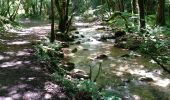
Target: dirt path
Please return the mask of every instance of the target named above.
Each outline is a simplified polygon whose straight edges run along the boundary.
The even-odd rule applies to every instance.
[[[61,87],[53,83],[48,76],[43,72],[41,68],[37,63],[35,58],[33,54],[33,47],[32,42],[37,40],[44,36],[44,35],[50,31],[50,25],[44,23],[40,25],[37,23],[39,22],[35,23],[26,22],[25,26],[27,26],[27,28],[19,30],[19,31],[14,30],[10,30],[10,32],[8,33],[0,34],[0,100],[46,100],[54,98],[57,100],[60,98],[65,98],[65,94],[62,91]]]

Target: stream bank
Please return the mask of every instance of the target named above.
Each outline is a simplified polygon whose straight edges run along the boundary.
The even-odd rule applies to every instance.
[[[118,48],[114,47],[114,44],[115,40],[113,39],[108,39],[108,40],[104,42],[102,41],[98,41],[102,35],[112,34],[109,27],[101,25],[101,23],[99,22],[87,23],[79,21],[80,22],[75,22],[75,26],[79,29],[76,30],[79,32],[74,32],[71,34],[78,34],[79,39],[78,37],[76,40],[75,44],[70,46],[65,54],[66,56],[66,60],[70,61],[74,63],[76,67],[74,68],[80,69],[86,71],[88,74],[90,69],[89,65],[94,67],[93,68],[93,77],[94,75],[94,78],[98,71],[98,63],[102,62],[102,71],[100,74],[100,76],[97,81],[99,87],[104,87],[107,91],[112,91],[116,94],[127,100],[170,100],[170,78],[169,74],[165,72],[151,59],[150,59],[130,50]],[[105,57],[100,58],[101,55],[105,55]],[[70,52],[74,50],[76,51],[74,52]]]

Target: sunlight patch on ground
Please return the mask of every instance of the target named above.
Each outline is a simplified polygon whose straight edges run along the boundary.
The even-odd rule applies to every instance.
[[[3,52],[6,54],[10,55],[14,55],[16,53],[14,52]]]
[[[6,57],[2,55],[0,55],[0,60],[9,59],[9,57]]]
[[[1,68],[4,68],[16,66],[24,64],[29,64],[31,62],[29,61],[11,61],[9,62],[5,62],[1,64],[0,65]]]
[[[16,30],[12,29],[7,32],[13,33],[17,33],[19,37],[20,36],[24,36],[29,35],[34,33],[30,30],[26,30],[22,31],[23,30]]]
[[[0,39],[0,42],[5,42],[7,40]]]
[[[27,41],[15,41],[17,42],[7,43],[9,45],[18,45],[29,44],[31,42]]]
[[[22,61],[13,61],[9,62],[4,62],[4,63],[0,65],[2,68],[10,67],[18,65],[21,65],[22,63]]]
[[[33,34],[39,36],[40,37],[44,37],[45,35],[45,34],[49,33],[51,29],[50,24],[45,24],[47,25],[40,25],[32,27],[20,29],[21,30],[16,30],[12,29],[8,30],[8,32],[13,33],[17,33],[19,37],[20,36],[25,36]]]
[[[40,100],[38,99],[43,98],[42,95],[43,97],[43,92],[41,92],[35,89],[36,90],[32,89],[31,91],[31,87],[29,85],[25,84],[19,84],[11,87],[7,87],[3,89],[6,90],[7,90],[8,94],[5,96],[0,96],[0,100],[22,100],[20,99],[25,100]],[[30,89],[30,91],[28,90],[25,89]],[[1,89],[3,90],[2,87]]]
[[[16,56],[26,56],[30,55],[30,53],[23,51],[18,51],[16,54]]]

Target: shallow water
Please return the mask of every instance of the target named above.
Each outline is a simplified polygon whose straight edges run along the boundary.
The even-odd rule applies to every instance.
[[[112,31],[104,30],[95,30],[98,28],[104,27],[97,23],[84,23],[78,22],[74,25],[78,27],[79,34],[85,36],[84,38],[80,38],[76,41],[81,41],[81,44],[77,45],[73,45],[69,48],[73,49],[76,48],[79,50],[75,53],[68,54],[70,55],[69,60],[75,63],[76,67],[76,68],[84,70],[85,70],[88,74],[90,69],[89,65],[93,66],[93,78],[97,74],[98,70],[99,63],[102,62],[102,72],[100,73],[100,77],[98,78],[97,83],[101,86],[105,86],[105,88],[110,90],[113,91],[124,99],[127,100],[170,100],[170,75],[166,74],[163,70],[150,59],[142,56],[132,51],[122,49],[114,47],[114,40],[110,41],[102,42],[97,40],[101,35],[106,34],[110,34],[111,32]],[[104,54],[108,56],[108,58],[103,60],[97,59],[96,58],[99,54]],[[153,80],[151,81],[142,81],[139,79],[144,77],[150,78]],[[123,57],[121,56],[127,54],[131,55],[129,56],[131,57]],[[104,29],[108,29],[110,28],[106,28]]]

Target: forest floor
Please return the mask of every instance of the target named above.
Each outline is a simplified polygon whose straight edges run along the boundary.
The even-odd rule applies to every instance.
[[[46,23],[37,24],[39,23],[37,22],[33,23],[33,22],[26,21],[22,21],[23,25],[26,27],[19,30],[9,30],[9,32],[8,33],[0,34],[0,100],[45,100],[53,98],[57,99],[61,98],[65,98],[66,96],[62,89],[59,85],[54,84],[54,83],[50,78],[50,76],[43,71],[41,67],[37,64],[36,59],[34,55],[33,44],[34,41],[40,40],[40,38],[46,35],[50,30],[50,24]]]

